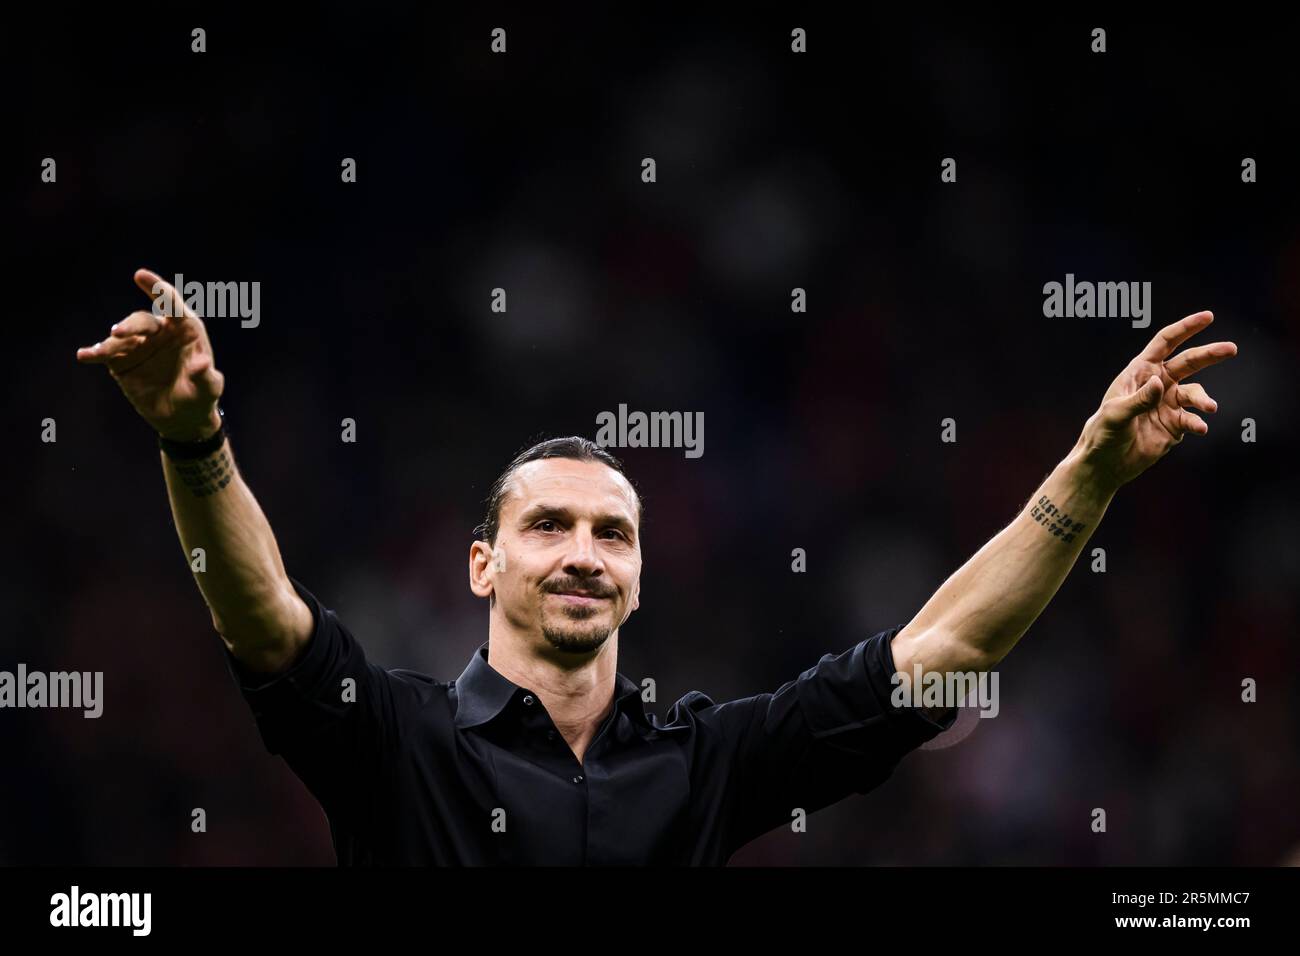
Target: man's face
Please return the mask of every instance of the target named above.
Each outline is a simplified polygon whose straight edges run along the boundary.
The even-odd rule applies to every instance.
[[[641,558],[635,492],[624,476],[602,463],[556,458],[529,462],[516,471],[501,509],[496,547],[477,541],[471,549],[471,584],[479,595],[495,593],[498,608],[514,628],[539,633],[555,649],[574,652],[596,651],[638,605]]]

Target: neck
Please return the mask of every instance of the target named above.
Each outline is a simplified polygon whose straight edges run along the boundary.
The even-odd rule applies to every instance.
[[[488,663],[499,673],[516,685],[530,689],[538,698],[579,761],[612,708],[616,683],[618,634],[616,629],[599,648],[588,653],[570,653],[557,650],[538,633],[534,635],[517,634],[494,614],[489,629]]]

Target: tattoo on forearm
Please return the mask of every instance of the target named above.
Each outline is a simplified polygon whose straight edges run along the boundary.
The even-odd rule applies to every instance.
[[[214,494],[228,485],[234,476],[233,464],[227,450],[228,446],[224,445],[210,456],[203,459],[173,461],[174,466],[184,484],[192,491],[195,496],[202,497]]]
[[[1055,537],[1059,537],[1064,543],[1073,543],[1076,534],[1083,530],[1085,526],[1082,522],[1072,521],[1068,513],[1062,513],[1050,500],[1047,496],[1041,496],[1031,510],[1031,517]]]

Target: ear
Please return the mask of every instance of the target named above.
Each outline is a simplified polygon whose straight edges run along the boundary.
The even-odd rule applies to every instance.
[[[469,579],[471,591],[477,596],[483,598],[490,597],[494,593],[493,581],[494,571],[492,559],[493,555],[493,548],[485,541],[476,541],[471,544],[469,555]]]
[[[631,609],[633,611],[639,608],[640,585],[640,581],[638,580],[634,593]]]

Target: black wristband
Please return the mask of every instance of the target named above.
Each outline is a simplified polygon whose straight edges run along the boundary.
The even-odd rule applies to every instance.
[[[161,450],[174,460],[190,460],[206,458],[222,447],[227,437],[227,431],[224,410],[219,405],[217,409],[222,425],[211,437],[197,441],[189,442],[167,439],[158,433],[158,443]]]

